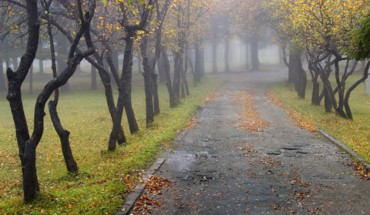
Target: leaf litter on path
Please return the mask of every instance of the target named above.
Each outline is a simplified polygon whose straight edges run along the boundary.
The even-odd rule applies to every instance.
[[[315,126],[309,119],[305,118],[300,114],[296,111],[283,105],[282,103],[276,94],[270,90],[269,89],[266,93],[267,97],[277,106],[283,108],[290,118],[294,121],[294,125],[295,125],[312,133],[314,133],[318,132],[317,128]]]
[[[257,112],[255,104],[255,96],[253,92],[248,90],[242,90],[244,91],[239,91],[234,94],[233,99],[234,103],[237,105],[242,107],[243,109],[241,113],[239,113],[239,117],[236,123],[236,127],[242,130],[244,130],[252,132],[261,132],[268,126],[268,122],[262,118],[258,112]]]
[[[132,214],[150,214],[153,209],[159,208],[161,207],[163,203],[157,200],[152,196],[155,196],[162,195],[162,189],[163,189],[172,185],[174,183],[169,180],[158,176],[150,176],[145,186],[145,191],[135,203]]]

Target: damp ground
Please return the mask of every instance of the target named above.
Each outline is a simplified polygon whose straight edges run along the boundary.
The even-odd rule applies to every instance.
[[[362,179],[356,174],[350,165],[352,161],[347,154],[317,133],[313,133],[295,126],[284,110],[273,104],[266,95],[266,91],[272,83],[284,80],[287,76],[287,72],[282,70],[230,74],[228,81],[217,89],[211,99],[199,111],[196,117],[196,125],[180,134],[174,143],[173,149],[161,155],[166,160],[161,167],[156,171],[155,176],[166,181],[167,186],[155,193],[150,193],[147,189],[144,193],[149,199],[148,204],[141,205],[132,211],[141,214],[301,214],[370,214],[370,181]],[[244,91],[253,92],[254,108],[260,118],[266,121],[266,126],[260,131],[248,131],[237,126],[244,108],[235,99],[236,94]]]

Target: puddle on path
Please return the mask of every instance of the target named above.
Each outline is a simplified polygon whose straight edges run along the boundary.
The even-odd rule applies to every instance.
[[[180,151],[174,150],[171,154],[167,159],[167,163],[170,167],[172,169],[175,171],[183,172],[189,170],[189,169],[191,165],[195,160],[195,156],[196,155],[187,153],[184,151]]]

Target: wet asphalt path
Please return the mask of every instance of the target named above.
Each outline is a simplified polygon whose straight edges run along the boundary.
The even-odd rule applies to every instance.
[[[162,156],[167,160],[155,174],[174,182],[171,186],[162,190],[161,195],[151,195],[161,206],[151,208],[151,214],[332,214],[370,214],[370,181],[361,180],[348,165],[352,162],[347,155],[342,152],[334,145],[319,135],[310,133],[295,126],[284,111],[272,103],[265,95],[266,88],[275,81],[284,80],[287,76],[285,71],[271,71],[254,73],[232,74],[229,81],[217,89],[214,96],[197,115],[198,124],[193,128],[181,133],[175,142],[173,150]],[[249,132],[240,130],[234,126],[242,109],[231,100],[236,91],[254,89],[256,108],[262,118],[269,122],[269,126],[262,132]]]

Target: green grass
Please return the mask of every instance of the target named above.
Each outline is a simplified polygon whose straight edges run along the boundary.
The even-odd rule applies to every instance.
[[[351,148],[353,150],[364,158],[368,162],[370,162],[370,95],[364,94],[364,85],[362,84],[351,94],[350,103],[354,119],[353,121],[344,119],[338,116],[334,113],[326,113],[323,106],[315,106],[311,105],[311,98],[312,86],[309,82],[306,93],[306,99],[303,100],[298,98],[292,86],[285,83],[281,83],[273,87],[273,91],[278,94],[279,97],[285,106],[293,109],[297,111],[314,123],[318,127],[322,129]],[[349,80],[349,83],[353,83],[355,79],[360,78],[357,74]]]
[[[37,149],[37,168],[41,191],[39,199],[31,204],[23,204],[21,172],[14,127],[8,104],[5,98],[5,94],[0,94],[0,182],[0,213],[16,214],[112,214],[123,202],[123,197],[139,179],[142,173],[156,158],[160,152],[169,147],[171,142],[196,110],[197,106],[202,105],[208,93],[223,81],[213,78],[206,78],[201,85],[191,89],[191,95],[184,100],[181,105],[173,109],[169,109],[167,92],[164,86],[160,86],[161,113],[150,128],[145,128],[145,111],[143,87],[139,77],[134,80],[133,99],[133,104],[140,129],[139,134],[129,135],[128,126],[124,117],[123,124],[128,140],[128,144],[117,148],[115,152],[107,152],[107,142],[112,124],[106,105],[103,90],[91,91],[86,90],[62,93],[58,110],[64,127],[71,132],[70,140],[72,149],[81,173],[76,176],[68,175],[64,163],[60,146],[59,140],[51,124],[49,114],[45,118],[45,130],[43,138]],[[32,127],[33,109],[36,96],[24,95],[24,104],[29,126]],[[34,86],[42,86],[37,82]]]

